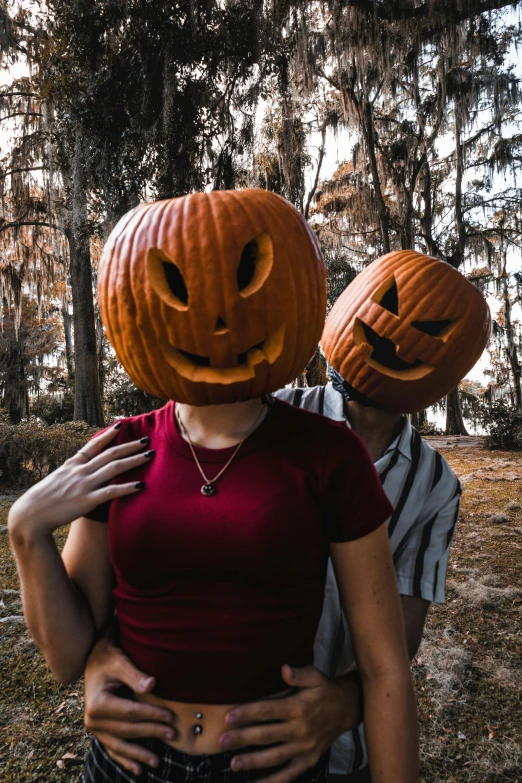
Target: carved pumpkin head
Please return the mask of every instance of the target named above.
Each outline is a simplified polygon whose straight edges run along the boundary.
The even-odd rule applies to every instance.
[[[490,315],[488,306],[478,289],[448,263],[411,251],[401,251],[387,254],[369,265],[347,288],[336,302],[327,320],[321,341],[327,359],[349,384],[379,406],[397,412],[414,412],[424,409],[448,394],[475,364],[487,344],[490,328]]]
[[[161,398],[197,405],[230,403],[257,397],[283,386],[302,371],[317,345],[324,323],[326,304],[326,270],[317,242],[302,215],[284,199],[272,193],[257,189],[200,193],[140,206],[125,216],[114,229],[104,249],[99,276],[99,300],[103,323],[120,362],[138,386]]]

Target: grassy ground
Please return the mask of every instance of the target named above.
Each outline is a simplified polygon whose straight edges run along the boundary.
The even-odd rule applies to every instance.
[[[421,722],[423,766],[422,783],[522,783],[522,454],[483,451],[475,441],[439,439],[435,442],[464,483],[462,514],[455,535],[449,569],[446,607],[433,607],[428,617],[425,639],[414,665]],[[64,687],[54,683],[20,619],[1,620],[21,615],[19,588],[6,534],[0,534],[0,670],[3,674],[0,692],[0,780],[4,783],[78,783],[88,740],[82,724],[82,684]],[[0,525],[5,524],[7,510],[14,497],[0,496]]]

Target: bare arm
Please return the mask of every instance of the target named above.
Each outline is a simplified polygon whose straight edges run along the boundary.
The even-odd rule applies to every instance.
[[[331,544],[331,555],[343,606],[354,638],[357,663],[363,681],[365,712],[365,729],[368,742],[368,752],[373,783],[418,783],[418,730],[414,694],[407,653],[403,619],[386,526],[382,524],[377,530],[362,538],[345,543]]]
[[[102,485],[124,472],[145,462],[146,454],[135,454],[146,445],[136,441],[104,450],[115,437],[117,429],[113,428],[92,441],[53,473],[34,486],[14,503],[9,513],[8,528],[21,582],[24,612],[29,630],[43,653],[55,677],[62,683],[70,682],[82,674],[86,658],[98,632],[110,617],[112,574],[108,555],[107,526],[83,517],[101,502],[138,491],[141,487],[134,483]],[[54,540],[53,531],[73,521],[62,558]]]
[[[86,658],[97,632],[109,618],[112,576],[107,549],[107,525],[82,518],[73,523],[65,549],[76,549],[81,542],[83,546],[84,567],[90,574],[88,594],[83,593],[74,580],[76,574],[74,568],[68,573],[65,551],[63,561],[51,533],[28,536],[16,529],[11,534],[12,547],[15,553],[21,582],[24,613],[29,630],[46,659],[53,674],[61,683],[66,684],[81,676]]]

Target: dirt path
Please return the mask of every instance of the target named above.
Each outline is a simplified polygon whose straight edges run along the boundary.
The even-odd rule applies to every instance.
[[[457,448],[480,450],[485,448],[485,437],[479,436],[429,436],[424,439],[434,448],[438,450]]]

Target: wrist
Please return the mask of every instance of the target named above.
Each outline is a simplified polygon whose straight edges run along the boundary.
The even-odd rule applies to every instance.
[[[43,530],[34,517],[27,511],[15,509],[13,505],[9,513],[7,523],[8,531],[11,541],[14,546],[32,546],[52,536],[52,531]]]
[[[349,731],[356,727],[363,719],[363,692],[362,679],[358,671],[354,670],[339,678],[335,681],[337,684],[342,695],[343,703],[343,731]]]

